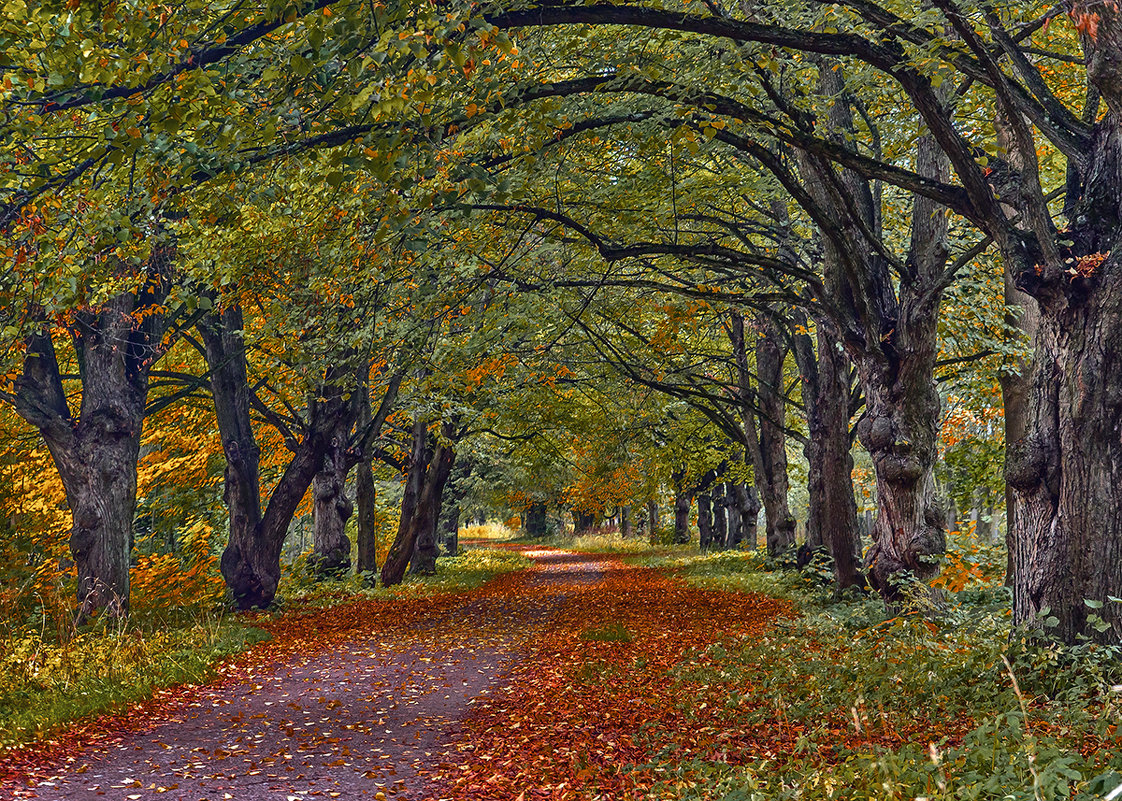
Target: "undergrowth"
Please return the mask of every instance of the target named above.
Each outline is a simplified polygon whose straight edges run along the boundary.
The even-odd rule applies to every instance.
[[[1101,798],[1122,782],[1122,752],[1116,730],[1121,701],[1120,649],[1086,644],[1071,651],[1011,630],[1008,591],[971,580],[926,613],[885,619],[884,605],[874,596],[852,595],[837,601],[815,570],[776,569],[758,553],[725,552],[712,554],[649,555],[632,560],[665,568],[704,588],[760,592],[794,600],[803,615],[778,622],[763,636],[725,640],[701,650],[667,677],[687,690],[682,712],[717,731],[753,732],[760,745],[737,753],[682,754],[656,732],[647,732],[653,754],[664,754],[642,768],[659,777],[649,798],[763,801],[774,799],[843,799],[861,801],[993,799],[1003,801]],[[988,557],[973,554],[975,566]]]

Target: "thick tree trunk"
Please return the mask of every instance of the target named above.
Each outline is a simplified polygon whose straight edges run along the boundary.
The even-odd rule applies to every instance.
[[[895,324],[884,340],[855,357],[866,400],[866,413],[858,427],[859,435],[875,466],[879,505],[872,543],[865,560],[871,584],[891,603],[899,598],[902,578],[909,573],[924,582],[939,574],[939,559],[945,550],[944,509],[937,494],[934,470],[937,453],[940,401],[934,377],[937,348],[936,320],[942,293],[902,285]],[[926,198],[916,197],[913,204],[910,261],[923,283],[934,282],[946,267],[948,222],[945,210]],[[947,173],[946,160],[930,136],[923,136],[917,144],[918,172],[939,179]]]
[[[675,491],[673,543],[678,544],[688,544],[691,538],[689,525],[690,511],[692,504],[692,496],[682,485],[684,475],[679,473],[675,475],[676,493]]]
[[[438,522],[441,514],[444,492],[454,464],[455,456],[452,444],[443,441],[435,448],[431,465],[426,475],[425,486],[419,499],[415,514],[416,535],[414,553],[410,565],[410,572],[416,575],[436,575],[436,561],[439,551],[436,539]]]
[[[737,484],[728,481],[725,485],[725,496],[726,502],[725,509],[728,521],[724,547],[728,549],[738,549],[743,541],[744,535],[740,502],[737,492]]]
[[[69,543],[78,578],[77,595],[79,620],[99,609],[112,616],[128,614],[130,586],[129,573],[133,518],[136,510],[137,466],[142,416],[118,415],[113,410],[103,406],[100,413],[79,424],[71,436],[59,439],[44,437],[62,481],[73,522]]]
[[[713,513],[711,496],[708,491],[697,493],[696,498],[698,515],[699,547],[703,550],[708,550],[712,545]]]
[[[397,533],[382,568],[381,575],[383,586],[390,587],[402,581],[415,547],[417,533],[414,524],[418,501],[425,484],[425,479],[433,454],[429,447],[427,424],[419,418],[414,421],[412,428],[412,450],[406,474]]]
[[[742,539],[750,550],[755,550],[758,546],[758,517],[761,507],[757,492],[753,486],[739,483],[734,486],[741,521]]]
[[[342,578],[350,571],[350,542],[345,532],[346,523],[353,512],[353,505],[346,496],[345,487],[347,473],[346,442],[347,432],[338,432],[324,458],[322,468],[316,473],[312,483],[314,528],[313,537],[313,550],[310,561],[314,573],[321,578]]]
[[[795,336],[795,352],[803,382],[803,397],[807,412],[808,436],[806,448],[809,502],[806,544],[811,549],[824,548],[833,559],[835,580],[838,590],[866,584],[860,570],[861,548],[852,476],[853,465],[849,433],[849,401],[851,392],[848,362],[828,332],[828,326],[820,321],[817,326],[817,349],[811,345],[809,333]]]
[[[458,458],[455,462],[452,473],[444,493],[446,500],[440,528],[442,535],[442,543],[447,555],[454,556],[459,554],[458,537],[461,515],[461,507],[467,491],[467,482],[474,468],[474,464],[470,459]]]
[[[756,486],[760,488],[766,516],[767,547],[769,555],[774,556],[795,546],[796,521],[789,508],[788,501],[789,486],[786,451],[784,382],[783,369],[785,351],[778,333],[770,320],[761,320],[761,332],[756,341],[756,357],[758,382],[756,394],[759,413],[759,446],[753,449],[753,459],[756,472]]]
[[[657,500],[651,498],[646,503],[646,518],[647,534],[649,541],[653,543],[657,537],[659,525],[659,508]]]
[[[200,322],[197,327],[204,343],[217,422],[227,462],[224,495],[229,514],[229,540],[220,560],[221,572],[239,609],[266,608],[274,601],[280,576],[280,556],[290,521],[319,469],[337,430],[349,429],[357,413],[357,404],[343,397],[341,382],[344,376],[335,367],[327,371],[324,384],[310,396],[302,438],[287,443],[293,454],[262,513],[259,474],[259,454],[250,416],[252,391],[248,383],[248,369],[240,308],[231,305],[218,316]]]
[[[525,510],[524,515],[525,519],[524,528],[527,535],[531,537],[544,537],[547,531],[547,511],[544,502],[534,502]]]
[[[711,547],[722,549],[727,547],[728,523],[726,485],[722,482],[718,482],[711,493],[713,518],[711,536]]]
[[[376,506],[376,491],[371,463],[363,458],[355,467],[356,474],[355,503],[357,516],[356,539],[356,571],[360,573],[372,572],[377,569]]]
[[[620,523],[620,533],[622,538],[631,538],[634,534],[634,530],[630,506],[622,506],[619,511]]]
[[[40,431],[58,470],[72,516],[70,548],[76,566],[78,619],[100,609],[114,616],[128,614],[130,586],[129,571],[133,521],[136,512],[137,460],[148,392],[149,371],[167,347],[161,340],[168,320],[160,305],[167,294],[167,251],[155,253],[142,280],[144,289],[116,295],[99,308],[78,312],[70,328],[81,379],[81,401],[77,420],[73,419],[63,385],[54,343],[48,330],[29,337],[22,371],[15,384],[13,400],[16,412]]]

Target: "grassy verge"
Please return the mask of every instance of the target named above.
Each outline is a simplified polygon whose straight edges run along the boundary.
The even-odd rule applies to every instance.
[[[158,689],[183,683],[201,683],[213,675],[215,664],[268,638],[268,634],[241,621],[236,615],[216,611],[177,614],[175,624],[141,614],[116,627],[100,627],[78,633],[61,641],[40,629],[12,627],[12,633],[0,637],[0,755],[6,749],[41,739],[79,719],[117,710],[150,697]],[[360,576],[336,582],[315,583],[298,573],[285,576],[276,615],[281,617],[289,610],[343,603],[359,598],[415,597],[476,589],[492,577],[528,566],[530,560],[517,552],[484,549],[469,550],[456,557],[439,559],[437,576],[409,576],[403,584],[393,588],[368,589]]]
[[[795,600],[804,615],[779,622],[763,636],[727,638],[673,669],[665,679],[689,688],[680,711],[715,732],[752,732],[759,744],[754,751],[686,753],[656,731],[646,732],[651,753],[664,755],[645,767],[659,777],[651,799],[683,799],[845,799],[852,801],[983,799],[1005,800],[1100,799],[1122,782],[1122,749],[1116,729],[1122,707],[1118,649],[1088,645],[1067,652],[1011,633],[1005,590],[980,586],[954,594],[938,615],[886,618],[879,599],[858,597],[836,602],[813,571],[768,571],[759,554],[723,553],[639,556],[634,562],[668,569],[702,587],[760,592]]]
[[[543,537],[520,536],[510,541],[519,544],[540,546],[585,553],[622,554],[628,556],[650,555],[654,554],[663,555],[696,552],[696,546],[652,545],[645,539],[637,537],[625,538],[614,532],[575,535],[562,534]]]

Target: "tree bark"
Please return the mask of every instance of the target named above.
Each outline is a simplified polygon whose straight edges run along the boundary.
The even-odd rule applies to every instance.
[[[447,501],[444,505],[446,510],[442,516],[441,530],[443,534],[443,544],[447,555],[454,556],[459,553],[458,540],[458,533],[461,516],[461,506],[467,490],[467,482],[474,468],[474,464],[470,459],[458,458],[455,462],[445,493]]]
[[[692,496],[686,489],[684,485],[685,474],[682,470],[674,473],[673,478],[675,486],[674,525],[673,540],[674,544],[688,544],[691,538],[689,525],[690,511],[692,504]]]
[[[546,533],[547,514],[545,503],[539,501],[531,504],[524,512],[525,518],[524,528],[528,536],[533,537],[543,537]]]
[[[774,556],[794,546],[796,521],[789,509],[788,500],[789,483],[787,467],[785,423],[786,400],[784,396],[783,366],[786,349],[780,345],[781,340],[772,320],[760,320],[761,330],[756,343],[757,379],[757,398],[759,409],[759,473],[756,484],[761,487],[767,521],[768,554]]]
[[[219,314],[200,321],[197,327],[204,344],[217,422],[227,462],[224,495],[229,514],[229,540],[220,560],[221,572],[239,609],[266,608],[273,602],[279,581],[281,550],[293,515],[319,469],[337,431],[350,428],[357,413],[357,403],[343,396],[343,368],[332,367],[326,371],[324,383],[310,395],[300,440],[291,435],[286,442],[293,454],[262,511],[259,474],[259,452],[249,411],[255,399],[248,382],[248,364],[242,329],[242,313],[238,306],[229,306]]]
[[[708,490],[696,494],[696,499],[698,514],[699,546],[703,551],[709,549],[712,545],[713,515],[712,500]]]
[[[646,521],[648,541],[654,542],[658,532],[659,520],[659,511],[657,499],[651,498],[646,503]]]
[[[376,491],[372,461],[369,455],[364,448],[355,466],[356,476],[355,480],[356,532],[356,571],[361,574],[370,572],[370,582],[374,581],[373,574],[377,569],[377,534]],[[357,427],[360,432],[367,432],[372,425],[372,416],[369,379],[361,382],[359,390],[359,407]]]
[[[848,362],[835,339],[829,335],[829,326],[820,321],[816,325],[816,349],[808,333],[796,333],[794,349],[803,383],[803,398],[807,413],[808,435],[805,451],[808,462],[808,488],[809,502],[806,544],[811,549],[825,549],[832,559],[837,590],[866,584],[861,571],[861,546],[852,476],[853,465],[849,432],[849,406],[851,391]],[[796,318],[795,322],[805,328],[805,319]]]
[[[418,418],[413,424],[413,445],[406,482],[398,531],[381,572],[382,584],[387,587],[396,585],[403,580],[406,570],[411,567],[413,574],[431,575],[435,573],[436,547],[436,527],[440,516],[442,495],[454,462],[454,451],[451,441],[452,427],[446,422],[443,427],[443,439],[434,446],[430,445],[427,424]]]
[[[13,402],[16,412],[40,431],[60,476],[72,517],[69,546],[77,571],[77,616],[80,621],[97,609],[117,617],[128,613],[130,592],[129,571],[133,521],[136,513],[137,464],[151,368],[167,347],[161,340],[169,318],[161,309],[168,290],[168,253],[164,248],[153,254],[138,291],[120,293],[98,308],[78,312],[69,328],[82,380],[79,414],[75,421],[64,390],[53,338],[46,328],[28,338],[26,357],[14,387]]]
[[[736,498],[738,503],[742,530],[742,540],[747,543],[749,550],[755,550],[758,546],[758,517],[761,507],[757,492],[753,486],[739,483],[735,485]]]
[[[414,551],[417,533],[413,523],[419,498],[423,490],[428,467],[433,455],[429,448],[427,423],[417,417],[412,425],[412,448],[405,479],[397,533],[382,568],[381,575],[383,586],[389,587],[401,582]]]
[[[313,550],[310,561],[314,573],[321,578],[342,578],[350,571],[350,542],[345,532],[346,523],[355,509],[344,491],[347,473],[346,442],[350,431],[337,431],[324,458],[322,466],[313,479]]]

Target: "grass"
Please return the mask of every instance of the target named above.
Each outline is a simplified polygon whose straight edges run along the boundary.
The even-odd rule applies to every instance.
[[[585,553],[634,555],[671,554],[696,551],[696,546],[651,545],[645,538],[637,537],[623,538],[613,529],[604,529],[578,535],[565,533],[541,537],[531,537],[521,534],[512,541],[522,544],[531,544]]]
[[[803,615],[776,623],[764,636],[729,638],[700,651],[665,677],[687,689],[681,712],[717,732],[748,732],[774,750],[775,756],[760,755],[764,747],[746,751],[683,754],[656,731],[646,732],[651,752],[668,754],[645,767],[660,778],[649,798],[669,800],[845,799],[849,801],[911,801],[1099,799],[1122,782],[1122,750],[1115,729],[1122,706],[1122,688],[1118,687],[1122,649],[1089,645],[1066,651],[1011,630],[1007,590],[978,581],[951,595],[946,608],[887,620],[877,597],[853,596],[836,603],[818,571],[770,570],[765,558],[755,553],[695,553],[637,555],[629,561],[665,568],[702,587],[758,592],[793,599]]]
[[[629,642],[633,641],[633,635],[621,622],[613,621],[601,626],[588,628],[580,634],[580,640],[603,642]]]
[[[165,630],[147,630],[128,622],[108,631],[95,629],[80,633],[65,642],[50,642],[34,631],[23,630],[0,641],[0,750],[43,738],[69,722],[104,712],[113,712],[151,696],[157,689],[181,683],[203,682],[212,675],[214,664],[269,637],[266,633],[227,616],[201,619],[193,625]]]
[[[0,751],[46,737],[73,721],[119,709],[152,696],[159,689],[183,683],[201,683],[212,676],[217,663],[269,637],[267,633],[222,610],[199,610],[163,615],[139,615],[112,626],[101,625],[60,638],[54,632],[67,626],[9,627],[11,633],[0,638]],[[439,559],[437,576],[410,576],[398,587],[370,589],[362,577],[353,576],[338,582],[314,583],[298,570],[285,575],[275,615],[280,616],[292,607],[329,606],[360,598],[417,597],[476,589],[496,575],[524,568],[531,560],[515,551],[477,549]]]

